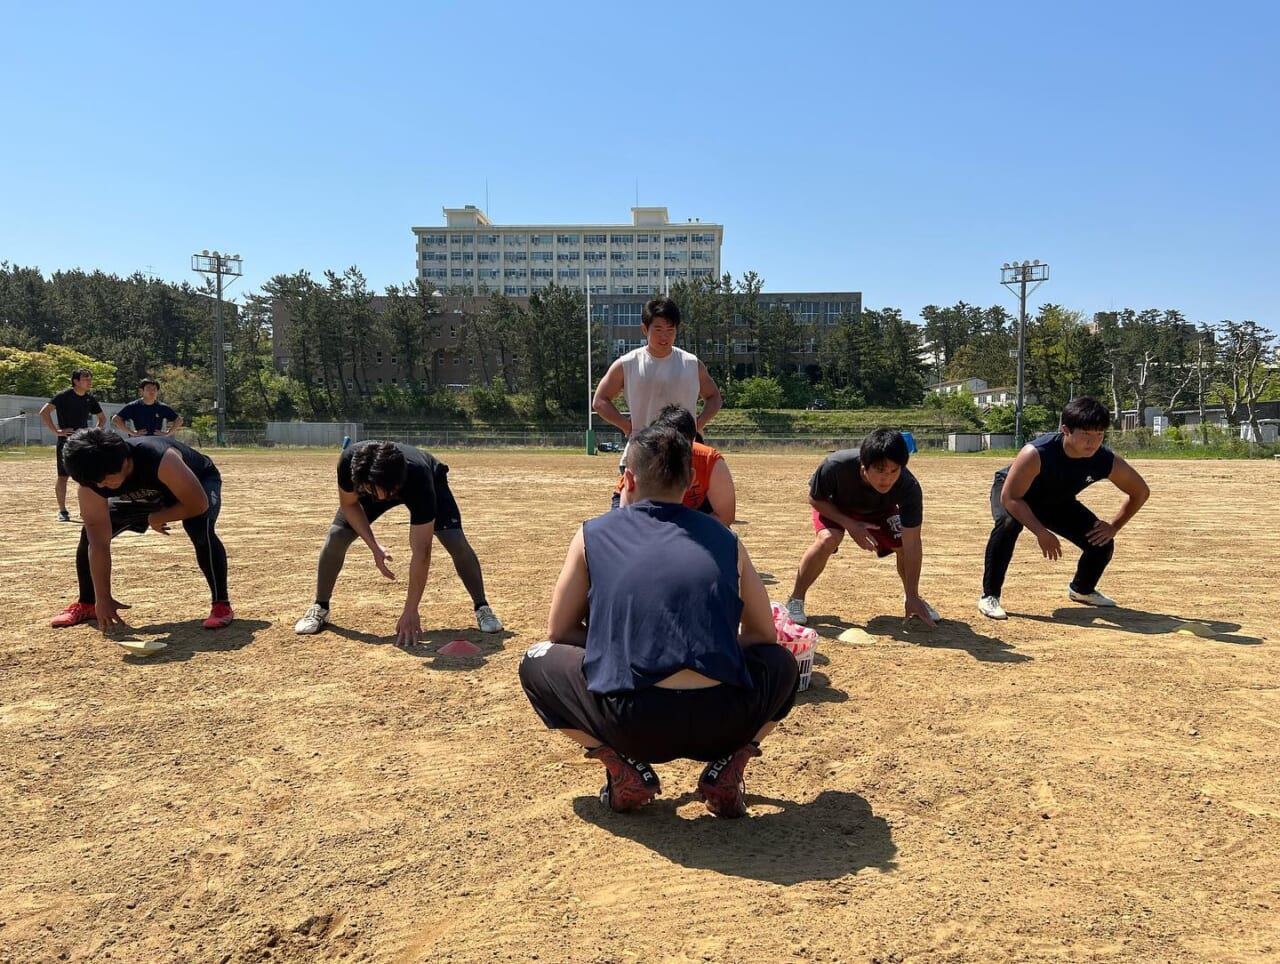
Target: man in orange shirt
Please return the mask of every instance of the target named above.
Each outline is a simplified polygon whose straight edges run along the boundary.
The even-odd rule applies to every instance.
[[[693,453],[693,478],[682,500],[685,506],[713,516],[727,527],[732,524],[736,516],[736,492],[733,477],[720,452],[714,448],[697,441],[696,423],[691,413],[680,405],[672,404],[664,407],[652,424],[660,424],[674,429],[691,442]],[[625,483],[620,479],[615,489],[611,504],[612,508],[620,507]]]

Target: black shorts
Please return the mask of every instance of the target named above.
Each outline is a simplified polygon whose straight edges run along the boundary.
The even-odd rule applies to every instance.
[[[773,643],[744,647],[746,665],[755,687],[748,689],[726,684],[703,689],[669,689],[657,687],[602,696],[588,691],[583,668],[585,648],[542,641],[530,648],[522,659],[519,671],[522,685],[536,713],[550,729],[578,729],[590,734],[624,755],[652,764],[683,758],[707,762],[727,756],[748,743],[766,723],[783,719],[793,708],[798,679],[797,661],[789,651]]]
[[[448,484],[447,476],[448,466],[442,466],[434,475],[434,483],[436,502],[435,533],[462,529],[460,510]],[[382,502],[365,495],[360,495],[359,502],[370,524],[391,509],[403,503],[397,501]],[[340,507],[336,513],[332,524],[349,529],[350,525]]]
[[[56,442],[56,455],[57,475],[61,478],[68,478],[69,474],[64,465],[63,452],[67,438],[63,436],[58,436]]]

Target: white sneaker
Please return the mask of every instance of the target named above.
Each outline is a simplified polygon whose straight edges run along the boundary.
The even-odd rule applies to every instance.
[[[1007,619],[1007,614],[1001,604],[999,597],[988,595],[983,595],[978,602],[978,610],[984,615],[992,619],[999,620]]]
[[[787,600],[786,607],[788,618],[793,622],[799,625],[805,625],[807,622],[807,616],[804,609],[804,599],[793,597]]]
[[[486,633],[497,633],[503,631],[503,624],[495,614],[490,606],[486,605],[479,607],[476,611],[476,616],[480,630]]]
[[[304,613],[295,625],[295,633],[305,635],[318,634],[329,620],[329,609],[313,603]]]
[[[1100,607],[1116,607],[1116,601],[1095,590],[1089,594],[1082,594],[1068,587],[1068,598],[1073,601],[1079,602],[1085,604]]]

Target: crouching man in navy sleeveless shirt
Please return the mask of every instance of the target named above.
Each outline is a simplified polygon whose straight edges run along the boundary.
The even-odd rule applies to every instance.
[[[214,527],[221,509],[221,476],[211,458],[174,439],[162,436],[142,436],[125,439],[112,430],[98,428],[77,430],[67,442],[63,457],[69,476],[79,484],[79,508],[84,523],[76,556],[79,598],[51,621],[54,627],[67,627],[95,619],[102,633],[125,625],[118,610],[128,608],[112,596],[111,541],[123,531],[143,533],[149,528],[168,536],[171,523],[180,521],[195,550],[196,560],[210,588],[212,609],[203,626],[210,629],[224,628],[234,620],[227,589],[227,555]]]
[[[1056,532],[1083,550],[1067,594],[1070,600],[1096,606],[1115,606],[1115,602],[1097,590],[1097,585],[1114,553],[1114,536],[1141,508],[1150,496],[1146,482],[1126,461],[1101,443],[1111,418],[1105,404],[1083,396],[1068,403],[1063,412],[1061,430],[1024,445],[1010,466],[996,472],[989,500],[994,523],[986,548],[982,595],[977,608],[992,619],[1008,618],[999,598],[1016,543],[1024,527],[1032,531],[1046,560],[1057,560],[1063,554]],[[1079,492],[1106,478],[1126,495],[1112,521],[1104,522],[1078,500]]]
[[[691,443],[671,427],[655,423],[632,437],[621,509],[587,521],[572,541],[552,598],[547,641],[531,647],[521,662],[519,677],[541,721],[583,746],[607,771],[600,801],[615,811],[637,810],[660,792],[660,780],[650,765],[684,757],[707,762],[696,789],[710,812],[723,818],[746,815],[743,772],[749,759],[760,755],[759,744],[789,712],[794,702],[798,676],[795,656],[777,644],[770,602],[760,578],[736,535],[715,519],[681,504],[691,476]]]

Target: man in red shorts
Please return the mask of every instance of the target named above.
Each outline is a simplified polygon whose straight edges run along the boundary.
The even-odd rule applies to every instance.
[[[836,451],[823,461],[809,482],[815,540],[803,556],[787,606],[789,617],[798,624],[807,623],[803,598],[848,534],[856,545],[882,558],[893,553],[904,590],[905,617],[916,617],[932,628],[940,616],[918,593],[922,561],[922,493],[916,477],[906,468],[910,453],[902,433],[881,428],[868,434],[859,448]]]

